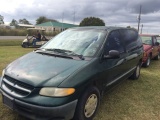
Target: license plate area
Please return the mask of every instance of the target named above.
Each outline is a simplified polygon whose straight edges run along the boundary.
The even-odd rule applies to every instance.
[[[3,104],[7,106],[8,107],[13,110],[14,108],[14,99],[8,96],[4,95],[3,96]]]

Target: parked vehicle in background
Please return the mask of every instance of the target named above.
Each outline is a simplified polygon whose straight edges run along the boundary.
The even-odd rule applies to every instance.
[[[48,40],[44,34],[45,29],[31,28],[29,28],[27,29],[28,33],[26,36],[26,40],[25,38],[22,42],[22,45],[21,46],[25,48],[32,47],[39,47],[43,45],[47,42],[48,42],[49,38]],[[33,45],[32,41],[35,39],[36,39],[34,35],[36,31],[39,31],[41,34],[41,40],[36,42],[34,46]],[[33,35],[28,35],[31,34]],[[31,36],[30,38],[28,37]]]
[[[151,59],[156,59],[157,61],[160,57],[160,49],[159,42],[157,40],[158,35],[141,34],[140,36],[141,36],[143,44],[144,51],[143,60],[143,64],[141,64],[145,67],[148,67],[150,65]]]
[[[138,79],[140,75],[140,70],[142,62],[143,52],[142,40],[138,34],[137,30],[129,28],[113,27],[78,27],[74,28],[71,28],[64,31],[57,35],[44,45],[36,50],[21,57],[10,64],[3,70],[2,77],[0,84],[0,88],[4,104],[21,114],[31,119],[40,120],[50,120],[54,119],[63,120],[69,120],[73,118],[75,120],[92,120],[95,115],[105,89],[110,87],[128,78],[133,79]]]

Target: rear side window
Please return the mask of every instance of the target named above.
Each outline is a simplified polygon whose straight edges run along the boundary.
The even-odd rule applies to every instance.
[[[121,34],[122,34],[122,38],[124,41],[126,48],[127,52],[129,50],[135,49],[133,48],[137,47],[137,41],[139,37],[138,32],[134,30],[130,29],[122,29],[124,30],[120,30]]]

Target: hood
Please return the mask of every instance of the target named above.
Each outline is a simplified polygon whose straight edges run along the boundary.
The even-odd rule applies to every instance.
[[[150,45],[143,44],[143,48],[145,52],[146,51],[152,48],[152,46]]]
[[[16,60],[10,64],[8,66],[5,71],[5,74],[17,80],[31,85],[35,87],[49,86],[53,86],[55,87],[57,86],[71,74],[74,72],[84,64],[88,61],[80,60],[78,60],[62,58],[53,56],[43,55],[38,53],[32,52],[28,54],[27,54]]]

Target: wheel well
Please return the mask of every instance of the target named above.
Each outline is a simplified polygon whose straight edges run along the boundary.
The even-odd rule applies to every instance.
[[[102,95],[104,90],[103,85],[99,80],[94,80],[92,84],[93,86],[97,87],[100,93],[100,95]]]
[[[152,53],[153,52],[149,53],[150,57],[152,57]]]
[[[83,92],[85,92],[88,88],[92,87],[96,87],[99,91],[101,96],[101,93],[103,93],[104,87],[103,89],[101,80],[95,79],[93,80],[92,78],[92,82],[88,83],[84,88]],[[81,95],[80,96],[81,98]]]

